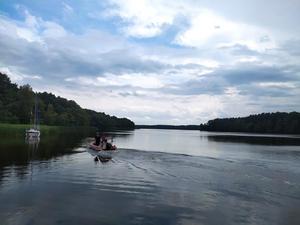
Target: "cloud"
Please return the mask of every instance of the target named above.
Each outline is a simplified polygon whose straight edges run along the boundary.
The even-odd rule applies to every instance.
[[[163,87],[163,83],[157,78],[155,77],[156,75],[147,74],[147,75],[139,73],[123,74],[117,74],[119,75],[106,73],[102,76],[98,77],[84,77],[66,78],[65,80],[68,82],[74,82],[79,84],[80,85],[90,85],[102,87],[122,87],[127,86],[144,88],[146,89],[159,88]]]
[[[0,31],[1,38],[0,41],[2,59],[1,62],[9,67],[15,67],[19,68],[20,72],[29,73],[40,74],[40,76],[47,76],[59,79],[63,77],[89,75],[100,76],[106,73],[111,73],[116,74],[129,72],[133,73],[150,72],[157,72],[163,69],[165,65],[157,61],[144,59],[137,53],[131,50],[130,45],[125,43],[125,41],[113,35],[95,30],[88,30],[85,34],[79,35],[68,33],[58,24],[40,19],[35,20],[40,22],[32,27],[27,26],[26,18],[24,23],[18,22],[2,17],[0,23],[4,25]]]
[[[227,45],[219,47],[220,50],[229,51],[232,55],[243,56],[259,56],[260,54],[259,52],[251,49],[248,46],[240,44],[234,44],[232,45]]]
[[[0,70],[8,74],[12,80],[20,84],[29,83],[38,91],[49,91],[76,101],[83,107],[105,112],[122,117],[127,116],[133,119],[137,123],[152,123],[196,124],[220,116],[238,116],[273,110],[278,106],[278,110],[300,110],[299,104],[291,104],[300,97],[300,88],[299,43],[296,29],[284,30],[275,30],[280,26],[273,22],[275,18],[268,23],[264,4],[254,0],[261,7],[255,15],[266,19],[262,22],[248,15],[252,10],[250,2],[242,2],[232,0],[221,3],[222,7],[205,0],[200,2],[190,1],[133,1],[109,0],[96,4],[91,4],[85,1],[62,2],[59,14],[62,18],[56,18],[50,8],[45,13],[42,8],[34,9],[30,3],[25,6],[18,5],[14,16],[8,13],[0,15]],[[283,22],[291,24],[290,15],[283,13]],[[85,9],[80,15],[74,12],[79,8]],[[244,8],[244,4],[249,6],[246,11],[237,11]],[[230,7],[233,3],[238,8]]]
[[[68,4],[66,2],[62,2],[63,10],[64,14],[66,15],[74,13],[74,9]]]
[[[248,65],[241,64],[233,68],[221,68],[213,72],[202,75],[196,79],[192,79],[175,87],[164,91],[173,93],[179,95],[197,95],[201,94],[220,95],[226,94],[226,91],[231,88],[241,95],[255,96],[258,97],[263,95],[267,95],[275,97],[278,96],[289,96],[292,94],[292,90],[295,90],[300,87],[300,75],[294,74],[293,72],[285,71],[284,68],[273,67],[257,65],[248,66]]]
[[[300,57],[300,39],[290,39],[292,40],[285,41],[282,45],[280,49],[281,51],[286,52],[291,55],[293,56]]]
[[[231,19],[232,15],[238,16],[237,11],[228,13],[226,17],[215,12],[220,8],[206,1],[199,2],[189,1],[177,1],[173,2],[165,1],[153,1],[145,0],[141,1],[107,0],[110,7],[106,12],[107,17],[115,17],[120,18],[121,22],[120,30],[126,35],[138,38],[147,38],[162,35],[164,30],[168,30],[172,27],[180,28],[174,34],[174,40],[171,42],[178,45],[201,48],[205,46],[216,47],[226,44],[237,44],[244,45],[253,50],[262,51],[276,47],[276,39],[283,35],[276,31],[276,36],[272,34],[271,29],[264,26],[257,26],[257,21],[248,19],[242,22],[238,22]],[[178,18],[183,18],[184,26],[178,26]],[[260,15],[263,11],[257,11]],[[224,6],[224,9],[228,8]]]
[[[164,1],[154,1],[152,2],[147,0],[137,1],[131,0],[127,1],[121,0],[111,0],[110,3],[112,8],[108,10],[107,15],[108,17],[116,16],[120,18],[123,22],[126,25],[120,29],[128,36],[141,37],[152,37],[157,35],[161,33],[163,28],[167,26],[172,24],[177,12],[173,10],[172,3],[171,5]]]
[[[268,42],[260,42],[261,38],[267,36],[271,36],[271,34],[268,30],[254,25],[250,25],[245,23],[237,22],[229,20],[221,16],[210,10],[201,9],[198,14],[191,18],[190,26],[185,29],[178,34],[175,39],[175,43],[186,46],[197,47],[209,46],[214,47],[219,47],[228,45],[245,46],[249,49],[259,51],[263,51],[269,48],[276,48],[276,43],[270,39]]]
[[[9,76],[12,82],[19,82],[19,83],[25,80],[25,79],[30,80],[34,79],[41,80],[42,78],[40,76],[36,75],[30,75],[22,73],[20,73],[16,70],[5,67],[0,67],[0,72]]]

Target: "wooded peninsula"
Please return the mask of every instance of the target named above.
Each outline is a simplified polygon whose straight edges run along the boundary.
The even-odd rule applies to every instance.
[[[135,126],[134,122],[126,118],[119,118],[105,114],[105,113],[82,108],[74,101],[63,98],[46,92],[40,93],[34,93],[30,85],[25,85],[19,86],[13,83],[6,74],[0,73],[0,123],[21,124],[29,124],[32,119],[32,113],[35,102],[35,95],[37,98],[39,119],[41,124],[61,126],[90,126],[102,129],[133,129]]]

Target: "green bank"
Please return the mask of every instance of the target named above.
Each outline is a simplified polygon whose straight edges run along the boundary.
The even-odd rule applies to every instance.
[[[92,135],[97,131],[97,127],[81,126],[74,127],[62,126],[56,126],[42,125],[40,126],[41,136],[57,135],[80,134]],[[17,137],[24,136],[25,138],[25,131],[30,128],[30,124],[16,124],[0,123],[0,135],[1,137],[12,136],[19,136]]]

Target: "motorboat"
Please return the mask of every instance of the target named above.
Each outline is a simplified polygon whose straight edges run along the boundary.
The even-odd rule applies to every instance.
[[[93,143],[90,143],[89,146],[88,151],[91,155],[96,156],[107,158],[111,157],[118,152],[117,149],[118,148],[114,145],[110,145],[109,142],[107,146],[111,146],[107,149],[103,149],[100,145],[98,146]]]
[[[108,143],[107,142],[106,147],[104,150],[100,144],[99,146],[94,144],[95,143],[90,143],[89,145],[89,149],[90,148],[96,151],[114,151],[118,148],[116,146],[111,144],[112,143]]]

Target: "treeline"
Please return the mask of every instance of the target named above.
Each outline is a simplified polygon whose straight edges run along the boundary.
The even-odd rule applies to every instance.
[[[82,109],[75,101],[64,99],[66,98],[58,97],[50,93],[42,92],[44,93],[36,93],[38,104],[38,112],[41,125],[42,124],[48,125],[71,126],[93,126],[102,129],[133,129],[135,125],[132,121],[126,118],[116,118],[118,117],[108,115],[102,112],[96,112],[92,110]],[[10,81],[9,77],[6,74],[0,73],[0,122],[5,123],[18,123],[27,124],[31,122],[32,118],[32,113],[35,102],[35,94],[29,85],[18,86]]]
[[[138,129],[168,129],[185,130],[198,130],[200,129],[199,125],[136,125],[135,128]]]
[[[263,133],[267,133],[290,134],[300,134],[300,113],[296,112],[284,113],[286,112],[278,112],[274,113],[264,113],[255,115],[251,115],[247,117],[234,118],[216,119],[208,121],[206,124],[200,124],[200,130],[207,131],[233,132],[240,132]]]
[[[261,133],[288,134],[300,134],[300,113],[296,112],[284,113],[286,112],[277,112],[275,113],[264,113],[255,115],[251,115],[247,117],[231,118],[217,119],[211,120],[204,124],[196,125],[136,125],[135,128],[138,129],[166,129],[189,130],[216,131],[221,132],[238,132]]]

